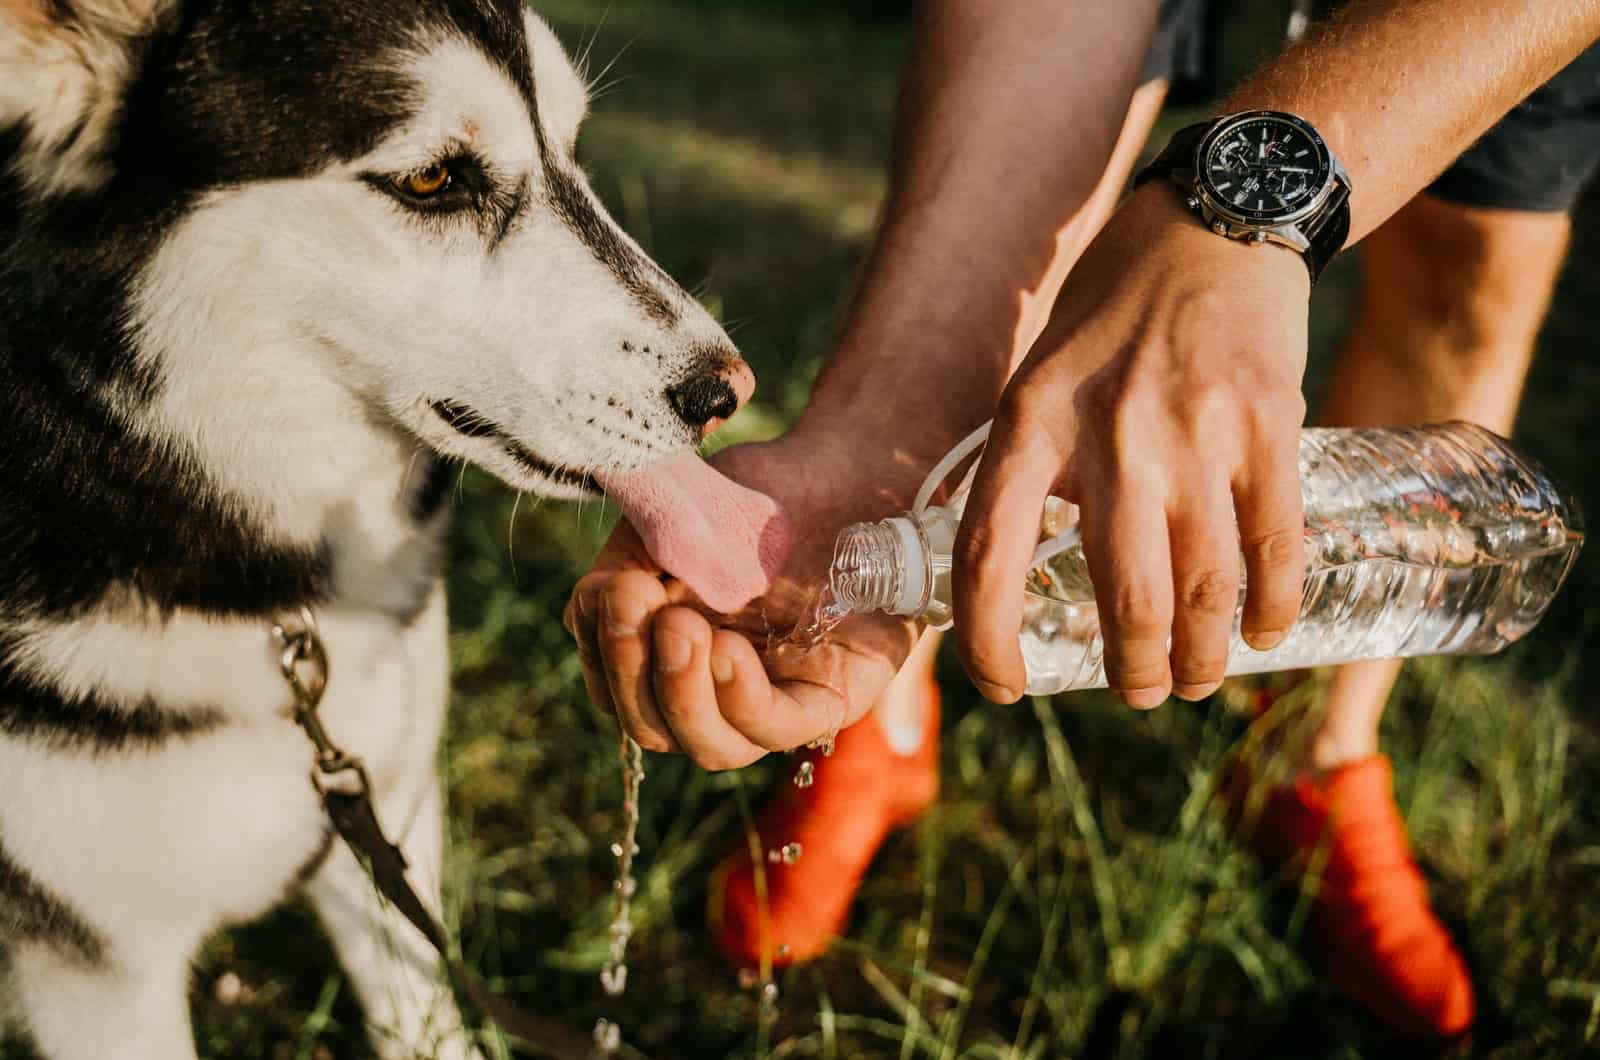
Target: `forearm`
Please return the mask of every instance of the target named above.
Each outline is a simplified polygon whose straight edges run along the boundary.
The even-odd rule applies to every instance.
[[[927,446],[938,448],[990,416],[1005,382],[1031,337],[1027,311],[1055,294],[1038,288],[1059,282],[1059,260],[1085,242],[1104,211],[1088,208],[1123,125],[1154,28],[1156,0],[1016,0],[1000,9],[985,0],[935,0],[925,5],[903,93],[894,173],[880,231],[835,355],[819,381],[810,407],[832,423],[853,408],[876,410],[875,427],[891,414],[928,428]]]
[[[1225,110],[1274,109],[1295,113],[1311,121],[1349,172],[1354,187],[1350,243],[1359,241],[1423,189],[1501,117],[1600,38],[1600,0],[1354,0],[1344,11],[1268,64],[1235,93]]]

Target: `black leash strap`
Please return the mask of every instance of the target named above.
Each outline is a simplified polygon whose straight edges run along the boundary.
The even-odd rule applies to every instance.
[[[379,893],[418,929],[442,959],[456,987],[480,1013],[510,1037],[557,1060],[584,1060],[595,1052],[592,1043],[581,1034],[561,1024],[531,1015],[489,990],[473,972],[451,956],[447,933],[431,915],[406,878],[407,863],[400,849],[386,838],[372,800],[370,779],[361,758],[347,754],[333,742],[322,725],[317,711],[327,683],[328,662],[310,610],[301,610],[302,629],[291,632],[279,623],[271,630],[280,647],[280,669],[295,695],[294,720],[306,733],[316,750],[316,765],[311,778],[334,828],[367,870]]]

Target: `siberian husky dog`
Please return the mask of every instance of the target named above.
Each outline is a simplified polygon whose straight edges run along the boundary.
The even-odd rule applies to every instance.
[[[447,690],[441,537],[454,460],[481,465],[516,488],[569,499],[592,493],[597,478],[687,451],[747,394],[751,379],[720,327],[603,213],[572,157],[586,89],[546,25],[509,0],[0,0],[0,1014],[49,1060],[178,1060],[196,1055],[187,1004],[190,956],[209,931],[261,913],[303,887],[327,927],[383,1057],[473,1056],[433,953],[377,892],[331,830],[309,779],[311,744],[293,723],[270,627],[309,606],[317,616],[332,668],[321,716],[337,742],[367,760],[382,821],[408,857],[413,884],[438,906],[442,797],[435,765]]]

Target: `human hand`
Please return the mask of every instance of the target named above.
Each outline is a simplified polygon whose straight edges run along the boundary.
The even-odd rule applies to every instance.
[[[1038,539],[1039,514],[1051,492],[1080,506],[1083,544],[1098,602],[1108,683],[1132,707],[1153,708],[1173,693],[1194,700],[1213,692],[1224,676],[1243,553],[1249,588],[1241,627],[1247,644],[1263,651],[1280,641],[1298,614],[1302,580],[1302,518],[1297,459],[1307,332],[1308,272],[1298,255],[1283,247],[1246,245],[1220,238],[1195,221],[1169,187],[1152,185],[1133,195],[1078,262],[1043,333],[1007,387],[963,519],[952,566],[956,628],[966,670],[986,696],[1004,703],[1018,698],[1027,681],[1018,641],[1025,571]]]
[[[827,577],[836,532],[848,523],[879,518],[908,508],[922,469],[875,440],[863,445],[844,430],[818,425],[796,430],[774,442],[733,447],[713,458],[718,471],[779,501],[789,518],[792,546],[789,561],[769,592],[737,615],[717,615],[697,606],[683,584],[660,573],[633,527],[621,522],[593,568],[575,587],[563,621],[578,643],[587,691],[647,750],[684,752],[707,769],[738,769],[771,751],[792,749],[856,722],[872,705],[916,642],[912,623],[885,615],[852,616],[812,649],[784,641],[786,634],[810,623]]]

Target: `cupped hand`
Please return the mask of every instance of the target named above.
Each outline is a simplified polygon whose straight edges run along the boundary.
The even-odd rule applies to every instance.
[[[621,522],[590,572],[576,585],[563,620],[577,641],[587,690],[647,750],[684,752],[708,770],[739,768],[771,751],[793,749],[855,722],[870,708],[911,649],[917,633],[910,622],[882,615],[851,616],[813,647],[792,635],[812,623],[826,581],[837,531],[851,522],[878,519],[908,507],[923,470],[895,457],[882,438],[852,446],[841,431],[792,432],[775,442],[730,447],[712,460],[721,473],[778,501],[787,511],[793,540],[789,561],[769,592],[737,615],[717,615],[699,607],[682,584],[661,574],[631,526]]]
[[[1152,185],[1135,194],[1100,234],[1077,265],[1041,337],[1007,387],[965,512],[953,562],[956,631],[967,672],[986,695],[1002,703],[1016,700],[1026,685],[1018,638],[1026,566],[1038,539],[1039,513],[1051,492],[1080,506],[1084,550],[1098,601],[1107,681],[1133,707],[1152,708],[1172,693],[1194,700],[1214,691],[1224,674],[1243,561],[1249,589],[1241,629],[1247,644],[1262,650],[1280,641],[1298,614],[1302,580],[1302,518],[1297,459],[1307,335],[1308,272],[1297,254],[1287,248],[1231,242],[1204,229],[1169,187]]]

